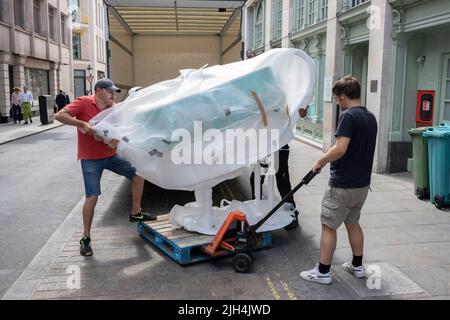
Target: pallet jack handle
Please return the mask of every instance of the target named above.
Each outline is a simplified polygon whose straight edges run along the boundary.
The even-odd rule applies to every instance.
[[[248,227],[247,231],[250,232],[254,232],[270,218],[288,199],[304,185],[306,185],[316,176],[318,172],[316,171],[311,170],[301,181],[298,185],[287,194],[269,213],[262,219],[257,223],[254,225]]]

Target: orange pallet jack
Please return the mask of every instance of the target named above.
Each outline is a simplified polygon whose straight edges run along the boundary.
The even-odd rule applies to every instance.
[[[233,266],[236,271],[241,273],[248,272],[253,262],[251,251],[259,247],[258,243],[262,239],[256,231],[263,224],[301,187],[308,184],[315,176],[317,172],[310,171],[295,188],[290,191],[268,214],[257,223],[253,225],[249,225],[245,214],[238,211],[234,211],[229,214],[213,239],[209,244],[202,247],[201,250],[205,253],[213,257],[234,254],[233,259]]]

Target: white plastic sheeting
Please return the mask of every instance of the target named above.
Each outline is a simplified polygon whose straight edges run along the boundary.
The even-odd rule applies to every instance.
[[[107,139],[112,138],[120,140],[118,154],[130,160],[137,169],[137,173],[156,185],[168,189],[193,190],[204,187],[212,187],[223,181],[240,175],[245,167],[274,152],[293,138],[292,130],[298,119],[298,109],[311,101],[315,84],[315,64],[303,51],[296,49],[273,49],[254,58],[221,66],[204,67],[198,70],[182,70],[178,78],[153,85],[134,92],[123,102],[101,113],[91,120],[97,133]],[[236,154],[234,162],[228,164],[225,158],[236,145],[236,137],[223,136],[222,148],[215,143],[214,155],[213,164],[198,160],[198,156],[210,146],[204,139],[187,139],[172,135],[176,129],[186,129],[193,138],[196,130],[195,121],[202,121],[201,130],[216,129],[223,133],[228,129],[267,129],[268,133],[273,129],[279,129],[279,140],[277,146],[271,141],[267,141],[266,148],[251,148],[243,155]],[[185,163],[173,163],[173,155],[185,155],[190,151],[192,160]],[[256,102],[252,92],[256,93],[265,109],[266,122],[262,121],[263,115]],[[265,141],[258,141],[263,145]]]
[[[298,109],[305,106],[312,100],[315,83],[315,64],[303,51],[296,49],[273,49],[252,59],[220,66],[204,67],[198,70],[182,70],[178,78],[137,90],[130,90],[130,96],[124,101],[101,113],[91,120],[95,131],[107,141],[112,138],[119,140],[118,154],[128,159],[136,168],[138,174],[147,180],[163,188],[195,191],[196,202],[174,207],[169,214],[173,226],[208,234],[215,234],[229,213],[236,210],[245,213],[250,224],[258,222],[273,206],[273,183],[269,189],[269,200],[236,201],[212,208],[212,187],[223,181],[241,175],[247,167],[269,156],[293,138],[293,129],[299,117]],[[257,231],[267,231],[284,227],[293,220],[293,208],[286,203]]]
[[[253,200],[243,202],[235,200],[228,202],[222,202],[221,207],[213,207],[211,215],[205,214],[199,206],[199,202],[190,203],[184,206],[180,206],[176,205],[171,211],[169,216],[173,228],[177,228],[184,227],[184,229],[210,235],[215,235],[229,214],[234,211],[239,211],[245,214],[249,224],[253,225],[260,221],[272,208],[268,200],[261,200],[258,204]],[[260,232],[269,231],[279,229],[289,224],[293,218],[293,209],[289,203],[286,203],[263,224],[255,231]],[[205,220],[210,218],[210,221]]]

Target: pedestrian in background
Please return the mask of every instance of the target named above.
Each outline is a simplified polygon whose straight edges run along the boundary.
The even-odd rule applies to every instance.
[[[29,91],[27,86],[24,86],[24,92],[21,93],[21,105],[24,117],[24,124],[32,123],[32,113],[31,109],[33,104],[33,94]]]
[[[65,95],[66,105],[67,105],[71,102],[68,94],[64,93]]]
[[[22,118],[22,110],[20,105],[20,101],[21,97],[20,95],[21,91],[19,87],[15,87],[13,92],[11,96],[11,105],[12,105],[11,109],[12,117],[14,121],[14,124],[19,123],[20,125]]]
[[[66,98],[66,97],[63,91],[61,90],[60,90],[58,95],[56,96],[55,101],[55,102],[57,106],[57,111],[59,111],[67,105]]]

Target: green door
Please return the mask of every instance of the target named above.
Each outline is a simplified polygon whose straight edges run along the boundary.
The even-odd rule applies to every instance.
[[[450,121],[450,54],[446,54],[444,57],[443,74],[442,96],[441,103],[442,108],[439,116],[439,120],[442,121],[443,120]]]

